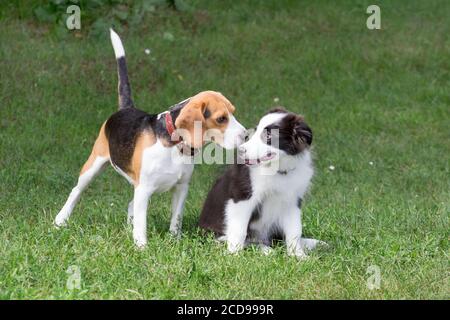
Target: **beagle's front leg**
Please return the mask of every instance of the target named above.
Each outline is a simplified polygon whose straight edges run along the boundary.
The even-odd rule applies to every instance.
[[[250,200],[241,201],[236,203],[231,199],[225,209],[225,231],[227,242],[228,251],[231,253],[235,253],[239,251],[244,247],[247,234],[248,225],[253,211],[256,205]]]
[[[147,229],[147,209],[149,200],[154,190],[154,189],[149,186],[141,184],[136,187],[134,191],[133,208],[133,235],[134,241],[137,247],[142,248],[146,246],[147,242],[147,237],[146,233]]]
[[[174,191],[172,198],[172,215],[170,225],[170,233],[176,237],[179,237],[181,233],[182,221],[184,206],[185,200],[187,196],[188,192],[188,186],[189,188],[188,182],[184,182],[176,185]]]

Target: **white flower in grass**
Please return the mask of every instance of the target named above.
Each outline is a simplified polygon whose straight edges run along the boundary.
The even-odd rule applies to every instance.
[[[329,168],[329,170],[334,171],[335,170],[335,166],[331,165],[327,168]]]
[[[146,55],[149,55],[151,52],[152,51],[148,48],[147,47],[144,51]]]
[[[276,97],[272,100],[276,103],[277,103],[281,100],[277,97]]]
[[[373,166],[375,164],[371,161],[370,160],[369,165]]]

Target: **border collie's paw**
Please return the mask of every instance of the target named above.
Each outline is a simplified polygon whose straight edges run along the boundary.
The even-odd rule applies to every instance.
[[[267,256],[268,255],[270,255],[275,250],[269,246],[264,244],[260,244],[259,247],[262,253]]]
[[[227,248],[229,253],[231,254],[235,254],[242,250],[243,249],[243,245],[240,243],[236,242],[232,242],[228,241],[227,244]]]
[[[291,256],[295,256],[299,261],[306,260],[308,257],[304,250],[300,247],[299,247],[289,250],[288,248],[288,255]]]
[[[309,251],[322,248],[328,248],[329,246],[326,242],[319,240],[315,239],[303,238],[301,240],[301,244],[304,250]]]

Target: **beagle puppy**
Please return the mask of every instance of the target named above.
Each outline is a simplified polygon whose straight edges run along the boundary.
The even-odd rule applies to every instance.
[[[188,191],[188,186],[194,167],[193,161],[185,161],[192,158],[191,150],[201,148],[206,141],[213,141],[227,149],[235,148],[245,140],[246,130],[233,116],[235,108],[220,92],[204,91],[173,106],[167,111],[156,115],[147,113],[134,107],[128,76],[123,45],[118,35],[111,28],[110,33],[118,68],[118,82],[119,110],[103,123],[90,155],[80,172],[77,185],[73,189],[63,207],[56,217],[54,222],[57,227],[65,225],[82,193],[92,181],[105,167],[108,161],[116,171],[127,179],[134,187],[134,197],[128,207],[128,220],[133,226],[133,236],[135,244],[139,247],[143,247],[147,244],[146,229],[146,218],[148,202],[152,194],[163,192],[173,189],[172,214],[170,225],[170,233],[179,236],[181,229],[183,207]]]

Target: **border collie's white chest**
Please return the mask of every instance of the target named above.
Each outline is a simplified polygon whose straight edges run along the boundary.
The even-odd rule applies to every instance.
[[[261,166],[250,169],[250,176],[252,188],[252,198],[255,197],[259,201],[264,201],[265,198],[273,195],[277,197],[282,201],[285,199],[289,201],[293,199],[296,200],[303,197],[307,190],[313,175],[313,171],[311,155],[309,151],[305,151],[302,155],[281,163],[279,163],[279,167],[276,171],[270,170]]]

